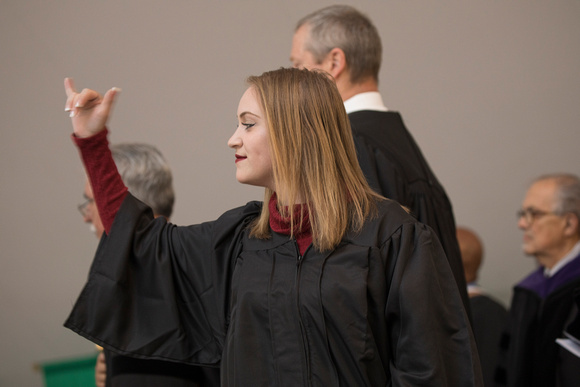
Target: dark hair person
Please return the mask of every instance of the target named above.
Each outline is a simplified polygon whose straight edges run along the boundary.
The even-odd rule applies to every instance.
[[[458,290],[440,244],[430,228],[412,218],[399,204],[376,195],[366,183],[356,159],[348,118],[335,85],[324,73],[295,69],[279,69],[251,78],[238,106],[238,126],[227,144],[235,151],[237,181],[265,187],[265,202],[252,202],[227,212],[214,221],[186,227],[175,226],[160,218],[154,219],[149,208],[128,193],[114,168],[108,147],[106,124],[118,89],[111,89],[102,97],[91,89],[76,93],[70,79],[64,80],[67,94],[66,110],[71,112],[74,135],[91,182],[105,230],[88,282],[65,325],[100,345],[126,355],[221,367],[222,385],[273,386],[481,385],[481,375],[474,341]]]

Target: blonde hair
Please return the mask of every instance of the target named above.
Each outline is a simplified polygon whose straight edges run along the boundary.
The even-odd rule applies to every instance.
[[[342,100],[334,82],[324,72],[284,68],[248,78],[248,85],[254,89],[264,111],[268,127],[275,185],[278,203],[292,208],[301,199],[307,203],[314,245],[320,251],[335,248],[349,228],[359,232],[365,220],[375,209],[375,201],[382,198],[369,187],[358,163],[350,125]],[[261,214],[251,226],[251,237],[266,238],[270,236],[268,203],[273,193],[269,188],[265,191],[265,202]],[[294,219],[293,211],[285,211],[282,207],[281,212],[283,216],[290,217],[292,231],[295,224],[301,225],[302,219]]]

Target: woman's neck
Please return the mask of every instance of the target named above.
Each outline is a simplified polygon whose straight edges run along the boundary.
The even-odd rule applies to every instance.
[[[271,197],[268,205],[270,216],[269,222],[272,230],[280,234],[287,235],[292,235],[297,241],[301,254],[304,254],[309,245],[312,243],[312,234],[309,216],[309,210],[307,205],[294,205],[291,210],[286,206],[281,206],[277,201],[277,196],[275,192]],[[292,210],[292,216],[287,216]]]

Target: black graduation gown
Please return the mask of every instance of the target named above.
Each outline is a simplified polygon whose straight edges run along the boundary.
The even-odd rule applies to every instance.
[[[106,387],[129,387],[133,386],[146,387],[220,387],[219,368],[211,367],[203,367],[180,363],[166,361],[147,359],[142,359],[120,355],[105,349],[105,357],[107,369],[106,383]]]
[[[456,237],[456,229],[452,207],[444,189],[430,168],[419,147],[405,126],[399,112],[359,111],[348,114],[349,116],[360,166],[370,186],[383,196],[396,201],[408,208],[419,221],[428,225],[434,230],[442,245],[448,259],[464,304],[469,313],[469,300],[466,289],[466,284],[460,252]]]
[[[65,325],[108,349],[133,356],[205,365],[221,365],[222,386],[415,386],[419,385],[460,386],[481,385],[481,375],[473,336],[447,261],[439,243],[429,228],[410,217],[395,202],[387,201],[379,204],[379,213],[359,234],[348,233],[335,251],[319,252],[311,247],[301,257],[295,240],[275,233],[267,240],[249,239],[246,226],[260,212],[261,204],[255,202],[227,212],[215,221],[187,227],[178,227],[153,218],[150,210],[129,194],[116,217],[109,236],[104,237],[98,249],[89,279]]]

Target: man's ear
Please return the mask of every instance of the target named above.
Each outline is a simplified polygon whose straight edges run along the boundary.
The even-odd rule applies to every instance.
[[[565,235],[570,236],[580,236],[580,221],[578,217],[575,213],[567,213],[569,214],[565,214],[566,220],[566,224],[564,229]]]
[[[330,74],[336,79],[345,72],[346,68],[346,58],[343,50],[339,48],[333,48],[328,54],[326,60],[329,64]]]

